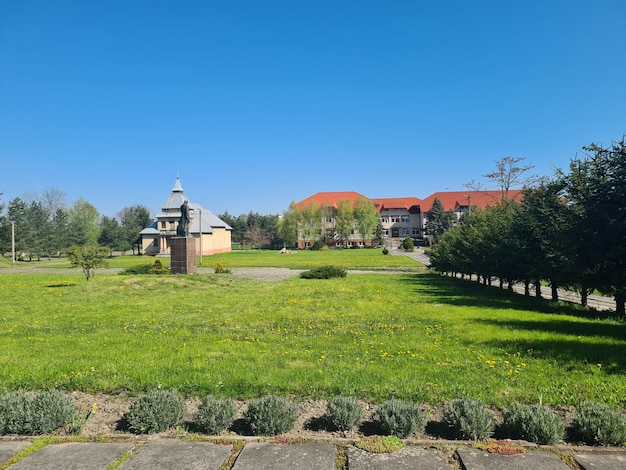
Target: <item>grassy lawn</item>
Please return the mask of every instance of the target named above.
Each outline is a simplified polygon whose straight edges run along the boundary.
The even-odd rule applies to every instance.
[[[237,251],[203,257],[201,267],[199,256],[197,260],[197,267],[214,268],[219,261],[227,268],[262,267],[275,267],[297,269],[309,269],[322,265],[334,265],[343,267],[347,269],[368,269],[377,270],[396,269],[400,268],[419,271],[423,265],[405,256],[383,255],[380,249],[346,249],[344,250],[332,250],[324,252],[305,250],[283,254],[275,250],[263,250]],[[114,268],[126,268],[141,264],[153,264],[157,258],[152,257],[127,255],[113,257],[107,261],[107,267]],[[54,269],[65,269],[72,266],[67,259],[59,259],[35,261],[31,262],[18,262],[15,268],[26,268],[30,266]],[[12,262],[8,259],[0,257],[0,267],[10,267]],[[164,266],[169,267],[169,258],[159,258]]]
[[[594,320],[558,311],[550,305],[493,288],[430,274],[349,274],[346,278],[322,281],[294,278],[276,283],[239,278],[229,274],[184,276],[126,276],[99,274],[88,284],[82,275],[50,274],[0,274],[0,381],[2,390],[58,388],[96,393],[139,392],[158,387],[173,388],[197,397],[208,392],[227,397],[254,397],[272,393],[302,397],[327,397],[340,393],[376,401],[393,396],[434,404],[464,396],[481,399],[491,406],[503,406],[513,401],[575,406],[588,399],[626,408],[626,323],[607,320]],[[226,266],[276,266],[276,259],[296,259],[297,267],[310,267],[328,252],[309,257],[305,252],[291,255],[245,253],[224,255]],[[358,267],[350,252],[366,253],[371,250],[339,250],[349,266]],[[377,254],[382,263],[411,260]],[[321,264],[335,264],[324,258]]]

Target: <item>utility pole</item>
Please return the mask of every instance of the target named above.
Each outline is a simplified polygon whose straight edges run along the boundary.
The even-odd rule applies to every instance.
[[[200,245],[200,266],[202,266],[203,258],[203,240],[202,219],[202,210],[200,207],[199,212],[199,225]]]

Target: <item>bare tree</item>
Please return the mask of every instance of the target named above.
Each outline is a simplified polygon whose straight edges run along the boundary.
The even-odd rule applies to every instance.
[[[259,251],[263,245],[268,245],[271,241],[271,235],[268,231],[257,226],[251,226],[245,233],[243,239],[245,243],[254,246],[256,245]]]
[[[495,162],[496,170],[481,176],[489,181],[489,186],[494,186],[501,191],[501,200],[507,200],[511,189],[517,188],[521,189],[533,186],[542,182],[545,179],[536,175],[527,175],[535,166],[531,164],[524,164],[525,157],[516,157],[506,156]],[[483,184],[473,180],[464,186],[473,191],[485,191],[490,189]]]

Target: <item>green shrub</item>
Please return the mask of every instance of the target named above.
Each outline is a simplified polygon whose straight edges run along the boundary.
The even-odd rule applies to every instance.
[[[382,430],[386,434],[393,435],[401,438],[405,438],[416,432],[424,432],[428,417],[426,412],[418,404],[397,399],[391,399],[382,403],[377,410],[377,420]]]
[[[363,409],[356,398],[341,396],[335,396],[328,403],[325,415],[327,421],[338,430],[343,431],[351,430],[359,424],[363,418]]]
[[[316,251],[321,250],[325,247],[327,247],[325,243],[321,240],[316,240],[318,241],[315,241],[311,249]]]
[[[154,263],[152,267],[149,271],[149,274],[169,274],[170,272],[168,269],[163,266],[161,261],[157,259]]]
[[[208,434],[217,434],[231,426],[235,418],[237,411],[235,404],[230,400],[217,398],[211,395],[209,395],[203,398],[194,417],[195,422]]]
[[[318,267],[311,270],[300,273],[300,277],[306,279],[326,279],[342,277],[346,277],[347,273],[345,269],[335,266],[327,266]]]
[[[19,392],[11,392],[0,395],[0,434],[7,434],[38,435],[48,434],[57,429],[71,423],[76,413],[76,409],[73,400],[67,395],[59,391],[53,390],[31,394]]]
[[[414,250],[414,244],[411,238],[408,237],[403,240],[402,245],[401,245],[404,250],[408,252],[413,252]]]
[[[492,435],[495,425],[493,418],[485,409],[482,402],[466,398],[454,400],[443,407],[443,421],[450,427],[456,438],[477,440],[484,439]]]
[[[384,249],[383,247],[382,253],[383,255],[387,255],[389,254],[389,250],[385,247]]]
[[[129,266],[119,273],[122,275],[135,275],[150,274],[150,272],[153,268],[153,265],[147,264],[137,264],[139,265]]]
[[[272,436],[282,434],[292,429],[298,416],[297,408],[291,403],[281,397],[273,396],[265,396],[250,402],[247,410],[244,415],[244,419],[251,431],[255,435],[265,435]]]
[[[326,252],[330,250],[330,248],[326,245],[322,246],[319,250],[319,251],[324,252]]]
[[[592,403],[586,403],[579,407],[572,417],[574,431],[578,433],[586,443],[593,445],[618,446],[626,444],[626,418],[621,414],[604,404]]]
[[[230,271],[229,269],[225,268],[224,264],[222,262],[218,262],[216,265],[215,270],[215,274],[220,274],[229,273]]]
[[[515,439],[522,439],[542,445],[554,444],[562,440],[565,434],[565,424],[554,412],[540,405],[526,405],[516,404],[504,412],[503,416],[504,420],[503,426],[508,438]]]
[[[164,431],[176,425],[183,419],[186,410],[184,399],[176,392],[169,390],[154,390],[141,397],[132,404],[125,417],[132,432],[150,434]]]

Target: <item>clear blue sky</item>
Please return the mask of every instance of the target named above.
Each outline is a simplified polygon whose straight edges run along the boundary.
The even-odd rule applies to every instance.
[[[4,202],[51,186],[66,192],[68,205],[82,196],[104,215],[113,215],[126,206],[141,204],[156,212],[167,198],[179,173],[186,196],[216,213],[276,213],[318,191],[357,191],[369,197],[425,197],[436,191],[463,190],[466,183],[494,169],[494,162],[505,156],[525,157],[539,175],[551,175],[553,166],[565,168],[583,146],[593,142],[609,144],[626,133],[626,0],[396,0],[170,1],[148,0],[0,0],[0,191],[4,191]]]

